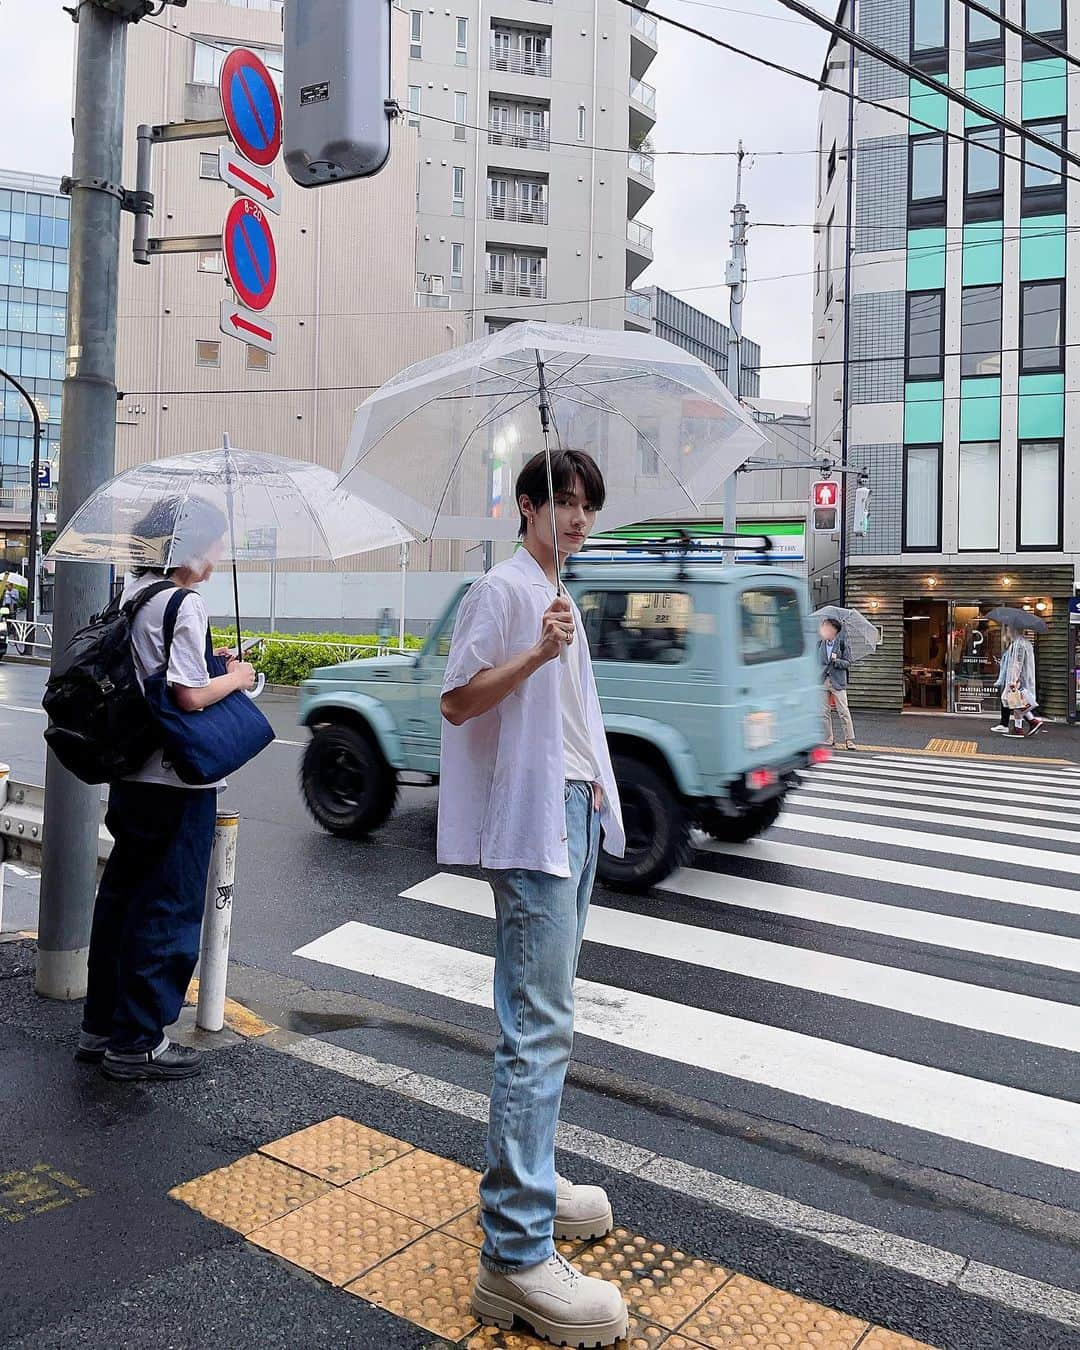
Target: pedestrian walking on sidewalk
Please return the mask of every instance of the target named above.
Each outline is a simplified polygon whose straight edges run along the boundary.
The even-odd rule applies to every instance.
[[[556,1253],[556,1239],[601,1237],[613,1227],[611,1205],[601,1187],[576,1186],[555,1174],[555,1134],[573,1038],[573,987],[601,840],[608,851],[621,857],[625,838],[597,692],[579,611],[559,585],[560,560],[581,549],[605,500],[605,483],[594,459],[578,450],[553,453],[554,532],[545,457],[540,453],[525,465],[516,483],[522,548],[473,584],[461,604],[448,661],[442,694],[443,730],[439,816],[439,862],[483,867],[494,891],[496,915],[495,1007],[499,1025],[490,1111],[486,1170],[480,1190],[484,1240],[472,1309],[486,1323],[509,1327],[517,1315],[542,1337],[572,1346],[610,1344],[627,1332],[627,1309],[616,1285],[583,1275]]]
[[[1037,705],[1035,655],[1032,643],[1019,628],[1009,625],[1005,630],[1008,647],[1001,660],[997,684],[1002,704],[1002,723],[992,729],[997,733],[1018,736],[1036,735],[1044,726],[1044,720],[1035,714]]]
[[[106,821],[114,842],[97,894],[88,960],[88,987],[77,1059],[101,1063],[104,1074],[112,1079],[166,1079],[190,1077],[201,1069],[198,1051],[170,1042],[163,1029],[177,1020],[198,958],[201,925],[216,818],[218,783],[196,788],[184,783],[158,750],[138,772],[111,784]],[[216,506],[193,496],[164,499],[133,530],[135,537],[151,539],[176,535],[181,514],[185,562],[169,569],[137,569],[128,576],[123,593],[124,604],[152,586],[159,588],[138,610],[132,624],[132,656],[140,684],[164,668],[168,649],[167,680],[177,706],[193,715],[237,691],[255,687],[253,666],[230,655],[227,673],[211,679],[206,660],[208,616],[200,595],[178,593],[208,581],[221,552],[228,521]]]
[[[839,714],[844,748],[851,750],[856,746],[854,728],[848,702],[848,688],[850,661],[847,643],[840,624],[835,618],[825,617],[819,626],[818,658],[821,666],[825,698],[826,745],[835,745],[833,718],[834,708]]]

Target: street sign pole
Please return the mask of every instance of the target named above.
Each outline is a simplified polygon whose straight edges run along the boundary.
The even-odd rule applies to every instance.
[[[78,7],[73,167],[71,181],[70,267],[73,279],[68,312],[60,469],[58,524],[63,525],[89,496],[113,474],[115,456],[117,289],[122,201],[122,165],[127,18],[93,4]],[[98,856],[100,793],[68,773],[50,752],[47,765],[44,816],[45,837],[54,843],[43,854],[36,978],[37,992],[48,997],[71,1000],[85,996],[88,952]],[[57,564],[53,624],[53,653],[62,652],[75,630],[108,601],[109,568],[103,564]]]

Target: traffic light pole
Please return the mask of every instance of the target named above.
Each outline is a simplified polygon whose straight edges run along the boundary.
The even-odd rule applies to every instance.
[[[850,378],[850,319],[852,299],[851,291],[855,160],[854,134],[855,84],[855,63],[853,46],[848,45],[849,75],[847,129],[847,163],[845,225],[845,262],[843,334],[841,457],[841,501],[838,575],[839,605],[846,605],[848,528],[847,483],[843,475],[847,472],[849,453],[849,428],[851,401]],[[855,20],[855,5],[849,6],[853,27]]]
[[[62,527],[84,500],[114,473],[116,410],[116,344],[120,225],[124,194],[121,184],[127,18],[85,2],[78,8],[73,167],[71,181],[70,287],[61,440],[58,523]],[[46,775],[43,858],[36,985],[39,995],[72,1000],[85,995],[87,955],[96,878],[100,816],[100,790],[75,779],[49,754]],[[108,601],[109,567],[82,563],[57,565],[53,631],[53,652],[62,651],[75,630]]]
[[[0,377],[8,381],[22,397],[30,412],[34,429],[34,443],[32,468],[30,522],[28,556],[28,580],[27,605],[28,641],[33,641],[33,626],[37,619],[37,572],[39,564],[40,540],[39,506],[40,500],[40,475],[42,426],[40,414],[33,398],[21,382],[7,371],[0,369]]]

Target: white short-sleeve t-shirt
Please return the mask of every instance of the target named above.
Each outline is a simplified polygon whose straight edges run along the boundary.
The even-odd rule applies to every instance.
[[[168,684],[201,689],[211,682],[205,656],[208,615],[203,601],[196,592],[185,597],[177,614],[167,676]],[[146,602],[135,616],[132,629],[132,653],[137,676],[141,686],[148,677],[162,670],[165,659],[164,619],[166,609],[175,591],[166,589]],[[175,787],[191,788],[163,760],[162,752],[157,751],[137,773],[128,776],[127,780],[153,783]],[[149,574],[137,577],[128,575],[121,601],[125,604],[145,589],[161,581],[161,575]],[[217,788],[221,784],[208,784],[207,788]]]

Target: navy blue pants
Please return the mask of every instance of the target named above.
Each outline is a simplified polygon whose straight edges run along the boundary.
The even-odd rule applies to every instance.
[[[214,790],[181,788],[147,783],[119,782],[111,786],[106,823],[115,842],[97,893],[88,961],[88,987],[82,1028],[90,1034],[109,1037],[109,1047],[116,1052],[145,1051],[159,1046],[164,1028],[177,1020],[198,958],[201,924],[216,820],[217,794]]]

